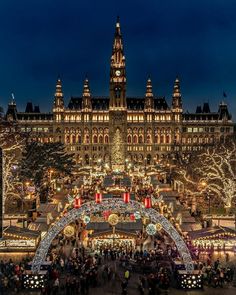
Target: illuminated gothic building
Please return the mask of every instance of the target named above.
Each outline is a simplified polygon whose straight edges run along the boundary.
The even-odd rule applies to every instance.
[[[14,120],[23,132],[31,132],[33,139],[45,142],[61,141],[65,144],[68,152],[74,152],[77,164],[95,164],[99,162],[110,164],[118,168],[124,167],[125,163],[137,163],[149,165],[157,162],[167,154],[177,151],[184,152],[201,149],[206,145],[222,140],[233,133],[234,126],[226,104],[221,102],[217,112],[212,112],[208,103],[204,103],[203,107],[198,106],[195,113],[184,112],[180,88],[180,82],[178,78],[174,81],[172,100],[170,106],[164,97],[156,97],[153,93],[151,78],[148,78],[143,98],[131,97],[126,97],[126,63],[119,20],[117,20],[110,64],[110,97],[95,97],[91,95],[88,79],[84,81],[82,96],[70,98],[68,105],[66,105],[63,95],[61,78],[57,80],[52,113],[42,113],[38,106],[33,107],[32,103],[27,104],[25,112],[18,112],[14,99],[9,105],[6,114],[6,120]]]

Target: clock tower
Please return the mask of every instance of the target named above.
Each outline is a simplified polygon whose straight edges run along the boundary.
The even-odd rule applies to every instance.
[[[123,171],[125,166],[126,149],[127,117],[126,88],[126,81],[125,60],[120,25],[119,18],[117,18],[114,40],[112,51],[111,61],[110,68],[110,89],[109,112],[109,129],[110,145],[111,165],[113,170]]]
[[[109,105],[110,109],[115,110],[125,110],[126,108],[126,80],[125,63],[125,59],[122,40],[120,25],[119,19],[118,17],[116,24],[114,41],[112,51],[110,70],[110,103]]]

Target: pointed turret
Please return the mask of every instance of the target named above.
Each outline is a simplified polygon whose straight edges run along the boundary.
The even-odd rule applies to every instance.
[[[174,84],[174,88],[172,98],[172,109],[180,111],[181,110],[182,112],[182,98],[180,90],[180,82],[178,77],[177,77]]]
[[[11,100],[8,105],[8,108],[6,113],[6,117],[7,121],[16,121],[17,119],[17,109],[15,100],[14,95],[12,92],[11,96]]]
[[[226,121],[231,120],[231,116],[228,110],[228,107],[226,103],[222,101],[219,105],[218,113],[219,115],[219,120],[221,120]]]
[[[62,90],[62,83],[60,77],[58,77],[56,84],[56,91],[54,95],[54,108],[53,106],[54,119],[57,121],[62,121],[64,117],[63,112],[64,114],[64,98]]]
[[[56,91],[54,97],[54,108],[62,108],[63,110],[64,106],[64,102],[62,88],[62,83],[60,77],[58,77],[56,84]]]
[[[145,110],[153,110],[154,108],[154,102],[152,88],[152,84],[150,76],[147,81],[146,89],[145,100]]]
[[[125,60],[121,31],[119,17],[117,19],[115,30],[114,40],[112,50],[112,52],[110,70],[110,109],[117,110],[122,110],[126,109],[126,79],[125,64]]]
[[[92,110],[91,93],[90,94],[89,82],[87,78],[86,78],[84,82],[83,91],[82,110],[83,109]]]

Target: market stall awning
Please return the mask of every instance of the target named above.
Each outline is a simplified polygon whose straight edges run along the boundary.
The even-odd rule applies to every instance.
[[[212,239],[226,236],[234,238],[236,237],[236,231],[232,229],[229,228],[216,226],[217,227],[212,227],[204,228],[199,230],[193,231],[188,233],[189,237],[194,240],[205,239],[207,239],[212,238]]]
[[[37,231],[31,230],[27,228],[22,228],[14,226],[10,226],[5,229],[3,234],[5,239],[6,238],[13,239],[11,238],[18,239],[36,239],[40,238],[40,231]]]

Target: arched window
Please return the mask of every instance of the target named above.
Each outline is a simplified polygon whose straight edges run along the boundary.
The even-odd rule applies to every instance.
[[[66,143],[69,144],[70,142],[70,136],[68,134],[66,137]]]
[[[76,142],[76,136],[74,135],[72,135],[72,143],[75,144]]]
[[[150,144],[152,143],[151,136],[149,133],[147,136],[147,143]]]
[[[108,144],[109,143],[109,139],[108,135],[105,135],[104,138],[105,143]]]
[[[128,135],[127,137],[127,141],[130,145],[131,143],[131,135]]]
[[[78,143],[81,144],[82,140],[81,139],[81,135],[78,135]]]
[[[98,143],[97,139],[97,135],[93,135],[93,143],[97,144]]]
[[[155,135],[154,139],[156,144],[160,143],[159,142],[159,136],[157,135]]]
[[[116,87],[115,90],[115,98],[120,98],[121,90],[119,87]]]
[[[143,142],[143,136],[141,135],[139,135],[139,144],[142,144]]]
[[[90,140],[89,139],[89,135],[85,135],[85,143],[88,144],[89,144]]]
[[[138,142],[138,138],[136,134],[133,136],[133,144],[137,144]]]
[[[170,137],[168,133],[166,136],[166,144],[169,144],[170,142]]]
[[[163,144],[164,142],[164,137],[163,133],[160,137],[160,143]]]
[[[99,144],[102,144],[103,142],[103,136],[101,135],[99,135]]]

